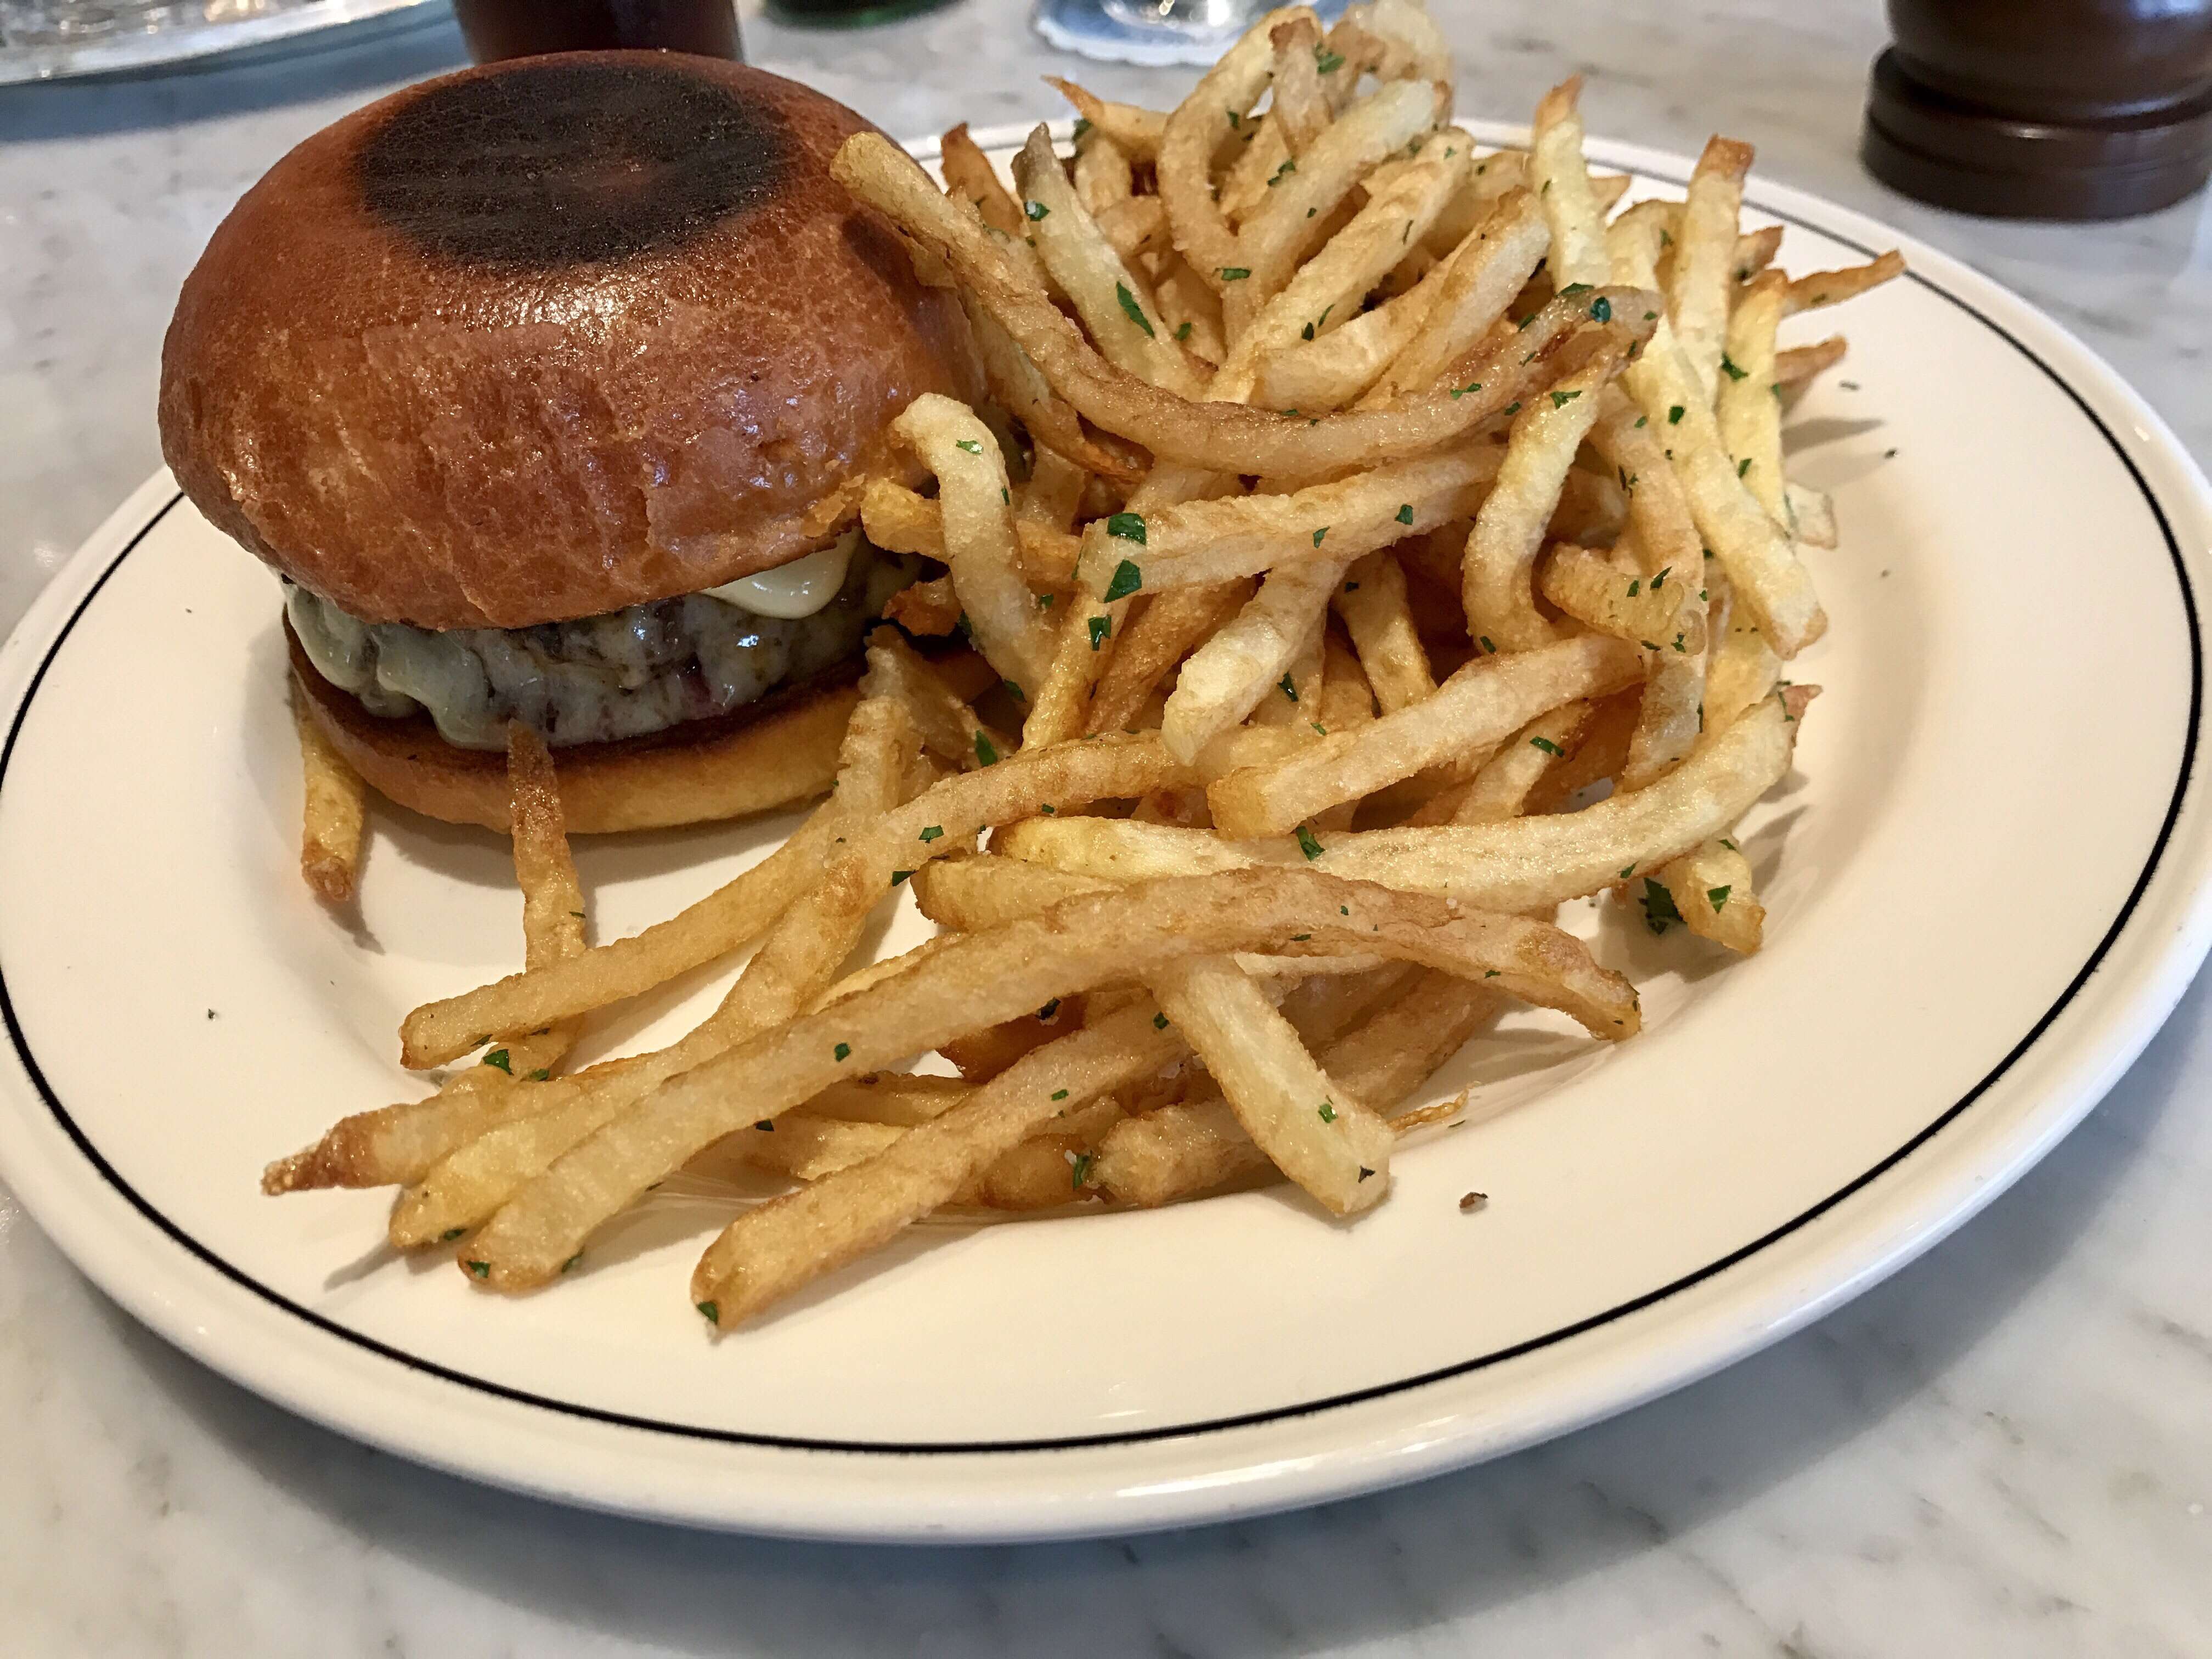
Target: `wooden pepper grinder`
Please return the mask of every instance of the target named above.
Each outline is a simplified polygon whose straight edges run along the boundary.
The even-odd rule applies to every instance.
[[[1875,61],[1862,150],[1869,171],[1898,190],[1944,207],[1984,215],[2077,220],[2117,218],[2160,209],[2200,189],[2212,168],[2212,0],[1887,0],[1894,45]]]

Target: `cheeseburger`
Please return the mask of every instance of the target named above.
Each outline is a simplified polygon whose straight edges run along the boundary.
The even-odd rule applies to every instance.
[[[375,789],[406,806],[448,821],[505,825],[507,724],[533,727],[555,750],[572,830],[662,826],[764,808],[826,786],[870,621],[918,569],[860,538],[854,485],[867,473],[919,478],[889,428],[912,398],[933,391],[973,401],[981,390],[964,320],[952,296],[922,286],[890,230],[831,180],[830,161],[861,118],[791,81],[715,59],[613,52],[520,60],[457,73],[391,95],[307,139],[239,202],[186,281],[164,348],[159,414],[165,458],[199,511],[279,574],[295,694],[325,735]]]

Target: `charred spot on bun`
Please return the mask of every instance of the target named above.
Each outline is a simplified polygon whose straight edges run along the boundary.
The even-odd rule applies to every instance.
[[[159,416],[166,459],[199,511],[282,576],[293,669],[305,707],[372,785],[401,804],[453,822],[505,823],[504,731],[519,720],[554,746],[573,830],[643,828],[768,806],[823,787],[868,624],[917,566],[867,544],[858,530],[857,483],[870,473],[920,481],[890,423],[921,393],[981,398],[973,343],[954,296],[921,284],[890,228],[830,178],[830,159],[863,119],[807,88],[743,65],[666,53],[605,52],[516,60],[448,75],[380,100],[305,140],[239,201],[186,280],[164,347]],[[811,769],[788,764],[802,733],[819,758]]]

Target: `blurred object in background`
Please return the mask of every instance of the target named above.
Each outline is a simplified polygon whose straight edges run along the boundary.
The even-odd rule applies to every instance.
[[[443,8],[426,0],[0,0],[0,84],[150,68],[281,42],[343,26],[401,27],[443,21]]]
[[[1211,65],[1227,46],[1279,0],[1039,0],[1035,21],[1038,32],[1051,46],[1089,58],[1152,66],[1182,64]],[[1344,9],[1345,0],[1322,0],[1314,9],[1328,21]]]
[[[827,27],[858,27],[891,21],[948,3],[950,0],[767,0],[767,9],[777,21],[801,25]]]
[[[2082,220],[2124,217],[2166,206],[2200,189],[2212,168],[2212,0],[1888,0],[1894,46],[1875,61],[1867,112],[1863,155],[1870,172],[1893,188],[1942,206],[1989,216]]]
[[[551,52],[615,49],[661,49],[743,61],[743,53],[734,0],[454,0],[454,11],[472,57],[478,63]]]

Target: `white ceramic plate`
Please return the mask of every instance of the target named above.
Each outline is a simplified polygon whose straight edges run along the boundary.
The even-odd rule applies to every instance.
[[[393,1058],[403,1011],[513,966],[520,915],[501,842],[386,811],[379,814],[356,934],[318,910],[295,877],[297,791],[272,582],[156,479],[131,501],[52,584],[0,657],[0,966],[11,1056],[0,1070],[0,1176],[87,1273],[163,1334],[250,1387],[355,1437],[483,1480],[607,1509],[763,1531],[856,1539],[989,1539],[1127,1531],[1279,1508],[1413,1479],[1551,1436],[1707,1373],[1831,1309],[1933,1243],[2017,1176],[2087,1110],[2149,1038],[2207,950],[2209,826],[2197,756],[2211,500],[2203,479],[2142,401],[2056,325],[1954,261],[1908,244],[1915,273],[1850,308],[1850,356],[1791,416],[1797,475],[1837,495],[1845,545],[1814,557],[1833,630],[1792,672],[1824,685],[1790,778],[1746,830],[1770,910],[1766,952],[1737,964],[1678,933],[1656,940],[1613,904],[1568,906],[1567,920],[1644,988],[1649,1034],[1605,1053],[1528,1015],[1470,1049],[1439,1086],[1482,1080],[1480,1122],[1407,1148],[1388,1204],[1342,1228],[1278,1191],[1168,1210],[985,1227],[933,1224],[751,1329],[712,1341],[684,1299],[689,1264],[726,1211],[704,1200],[658,1201],[610,1231],[556,1293],[507,1302],[473,1293],[447,1262],[411,1267],[380,1253],[383,1194],[259,1197],[257,1172],[344,1112],[413,1092]],[[775,824],[592,844],[580,855],[604,938],[665,915],[772,844]],[[1842,264],[1903,240],[1840,208],[1763,185],[1753,216],[1786,218],[1794,268]],[[669,1028],[719,988],[704,981],[611,1033],[615,1043]],[[1598,158],[1675,189],[1686,162],[1607,145]]]

